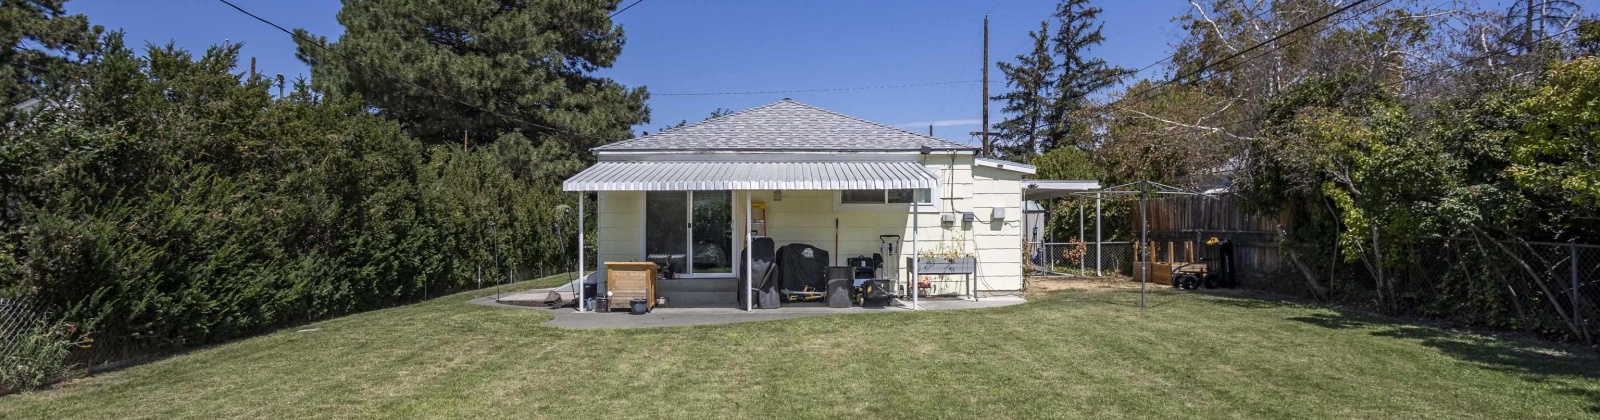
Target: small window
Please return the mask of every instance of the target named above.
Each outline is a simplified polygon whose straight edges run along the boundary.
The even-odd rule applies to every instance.
[[[841,203],[846,204],[883,204],[885,199],[885,190],[846,190],[841,192]]]
[[[894,189],[890,190],[842,190],[840,196],[840,204],[898,204],[927,203],[931,202],[929,190],[925,189]]]
[[[893,190],[887,190],[887,202],[893,204],[908,204],[913,202],[915,195],[912,189],[897,189]]]

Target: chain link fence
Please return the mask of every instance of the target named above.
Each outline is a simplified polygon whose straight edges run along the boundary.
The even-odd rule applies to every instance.
[[[0,360],[9,360],[19,351],[23,341],[21,337],[33,331],[41,319],[41,315],[36,309],[31,299],[24,297],[12,297],[10,298],[0,298]]]
[[[1025,261],[1030,274],[1089,276],[1132,275],[1134,252],[1134,243],[1126,241],[1119,242],[1059,242],[1029,243],[1025,251],[1027,255]]]
[[[1523,330],[1543,335],[1563,336],[1591,344],[1600,338],[1600,314],[1595,303],[1600,302],[1600,246],[1576,244],[1429,237],[1419,240],[1419,251],[1411,269],[1395,275],[1396,298],[1427,315],[1450,317],[1479,324]]]

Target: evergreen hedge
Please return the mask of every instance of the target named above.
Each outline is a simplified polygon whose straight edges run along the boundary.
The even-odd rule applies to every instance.
[[[216,342],[326,317],[395,305],[473,286],[478,266],[491,278],[498,275],[494,250],[498,247],[501,267],[566,268],[575,235],[575,195],[559,193],[558,172],[537,167],[537,148],[519,135],[503,136],[490,146],[465,151],[461,146],[426,145],[352,98],[337,101],[316,95],[301,82],[285,97],[273,97],[266,78],[236,73],[238,45],[215,46],[198,57],[170,46],[149,46],[139,55],[113,35],[73,89],[56,92],[52,105],[8,123],[0,147],[0,192],[6,204],[0,226],[0,272],[7,278],[6,293],[33,295],[57,319],[78,324],[99,345],[155,350]]]

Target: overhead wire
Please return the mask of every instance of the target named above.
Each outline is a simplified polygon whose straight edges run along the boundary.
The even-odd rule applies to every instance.
[[[1203,64],[1197,71],[1191,71],[1186,74],[1177,75],[1154,86],[1141,91],[1138,96],[1145,95],[1156,88],[1164,87],[1179,80],[1185,79],[1204,72],[1212,66],[1216,66],[1216,64],[1226,63],[1232,59],[1258,49],[1262,46],[1277,42],[1277,40],[1305,29],[1313,24],[1324,21],[1335,14],[1343,13],[1348,10],[1363,3],[1370,2],[1370,0],[1357,0],[1357,2],[1353,2],[1343,6],[1337,10],[1331,11],[1317,18],[1288,30],[1279,34],[1250,46],[1244,50],[1238,50],[1225,58],[1219,59],[1210,63]],[[1133,74],[1140,74],[1145,71],[1149,71],[1150,67],[1160,66],[1163,63],[1168,63],[1171,59],[1178,58],[1178,51],[1173,51],[1173,55],[1164,56],[1153,63],[1148,64],[1137,71]],[[1261,10],[1255,12],[1251,18],[1258,19],[1273,10],[1268,6],[1262,6]],[[1089,95],[1093,95],[1094,91],[1085,91],[1085,93],[1079,93],[1071,98],[1064,99],[1064,101],[1076,101]],[[1114,100],[1110,106],[1116,106],[1132,96],[1126,95]],[[1267,55],[1270,51],[1261,55],[1257,55],[1239,64],[1235,64],[1235,67],[1239,66],[1244,63],[1248,63]],[[1276,51],[1284,45],[1275,45],[1272,51]],[[1379,5],[1378,8],[1371,8],[1371,10],[1362,11],[1362,13],[1373,10],[1377,10],[1383,5]],[[1138,99],[1135,104],[1142,103],[1143,99]],[[1384,0],[1385,5],[1393,0]],[[1016,50],[1021,50],[1021,48],[1016,48]]]
[[[1245,59],[1229,63],[1228,67],[1212,72],[1211,75],[1224,74],[1229,71],[1267,56],[1287,46],[1295,44],[1291,43],[1276,43],[1269,49]],[[1355,19],[1367,13],[1379,10],[1394,0],[1383,0],[1382,2],[1370,8],[1342,18],[1327,27],[1332,28]],[[1125,104],[1121,102],[1136,94],[1128,94],[1107,105],[1122,107],[1131,107],[1158,97],[1160,95],[1135,97],[1134,103]],[[1184,83],[1191,85],[1198,83],[1210,77],[1203,77],[1199,79]],[[1152,91],[1160,87],[1160,85],[1143,90],[1141,94]],[[1169,79],[1164,85],[1178,79]],[[1285,32],[1276,39],[1289,33]],[[1219,63],[1227,59],[1212,63]]]
[[[1130,97],[1140,97],[1154,90],[1201,74],[1213,67],[1273,43],[1277,41],[1344,12],[1356,6],[1366,3],[1371,0],[1355,0],[1349,4],[1309,21],[1282,32],[1270,38],[1254,44],[1243,50],[1237,51],[1220,59],[1203,64],[1197,69],[1179,74],[1164,81],[1133,94],[1125,95],[1113,102],[1118,104]],[[1386,3],[1393,0],[1385,0]]]
[[[1151,63],[1135,71],[1134,75],[1140,74],[1149,69],[1172,60],[1177,56],[1178,52],[1175,51],[1173,54],[1165,56],[1161,59]],[[1262,7],[1251,15],[1250,20],[1259,19],[1274,10],[1269,6]],[[1015,55],[1019,53],[1025,48],[1033,45],[1031,41],[1021,44],[1016,47],[1011,49],[1006,55]]]
[[[944,85],[973,83],[977,83],[981,80],[959,80],[955,81],[905,84],[833,88],[802,89],[782,90],[754,91],[712,92],[678,93],[652,93],[651,96],[705,96],[728,95],[743,95],[789,93],[823,92],[865,90],[899,88]]]
[[[1482,55],[1447,66],[1416,76],[1376,85],[1381,88],[1390,88],[1399,84],[1429,77],[1470,64],[1508,53],[1514,48],[1505,47],[1498,50],[1487,52]],[[1157,140],[1204,131],[1210,131],[1214,132],[1226,127],[1230,127],[1252,122],[1259,122],[1265,116],[1253,116],[1221,124],[1205,127],[1180,127],[1190,131],[1166,133],[1146,138]],[[1575,31],[1579,28],[1575,27],[1543,37],[1533,42],[1543,42]]]
[[[445,99],[490,115],[496,116],[506,120],[524,125],[562,134],[599,140],[609,140],[598,137],[531,122],[482,107],[393,75],[380,69],[344,54],[328,48],[321,43],[302,36],[280,25],[247,10],[228,0],[217,0],[220,2],[252,18],[275,28],[307,44],[312,45],[325,52],[333,54],[383,76],[409,86],[418,90],[424,91],[436,97]]]
[[[622,13],[644,1],[645,0],[637,0],[627,6],[620,9],[615,12],[611,13],[609,17],[614,19],[618,15]]]

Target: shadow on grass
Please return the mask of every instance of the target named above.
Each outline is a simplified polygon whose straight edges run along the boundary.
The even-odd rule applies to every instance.
[[[1587,412],[1600,414],[1600,368],[1600,358],[1590,349],[1573,346],[1562,346],[1515,339],[1499,339],[1452,332],[1428,327],[1405,324],[1374,315],[1341,311],[1334,314],[1317,314],[1288,318],[1292,320],[1332,329],[1351,330],[1371,330],[1370,335],[1413,341],[1438,350],[1449,356],[1480,368],[1512,374],[1532,383],[1550,386],[1560,393],[1582,398],[1588,403]]]
[[[1532,383],[1548,386],[1557,393],[1577,397],[1586,402],[1588,413],[1600,413],[1600,355],[1591,348],[1525,339],[1495,338],[1449,331],[1353,310],[1341,310],[1290,297],[1239,290],[1173,291],[1164,288],[1150,290],[1149,308],[1204,299],[1208,305],[1220,305],[1252,310],[1263,310],[1288,307],[1317,308],[1333,311],[1293,317],[1287,319],[1331,329],[1368,331],[1373,336],[1412,341],[1438,350],[1448,356],[1477,368],[1506,373]],[[1038,302],[1050,301],[1107,304],[1138,308],[1139,290],[1133,289],[1106,293],[1054,292],[1033,301]]]
[[[1084,290],[1066,289],[1052,291],[1033,295],[1028,298],[1030,302],[1094,303],[1133,308],[1140,308],[1140,289],[1094,290]],[[1153,289],[1146,291],[1145,308],[1153,308],[1179,300],[1182,296],[1165,288],[1159,290]]]

